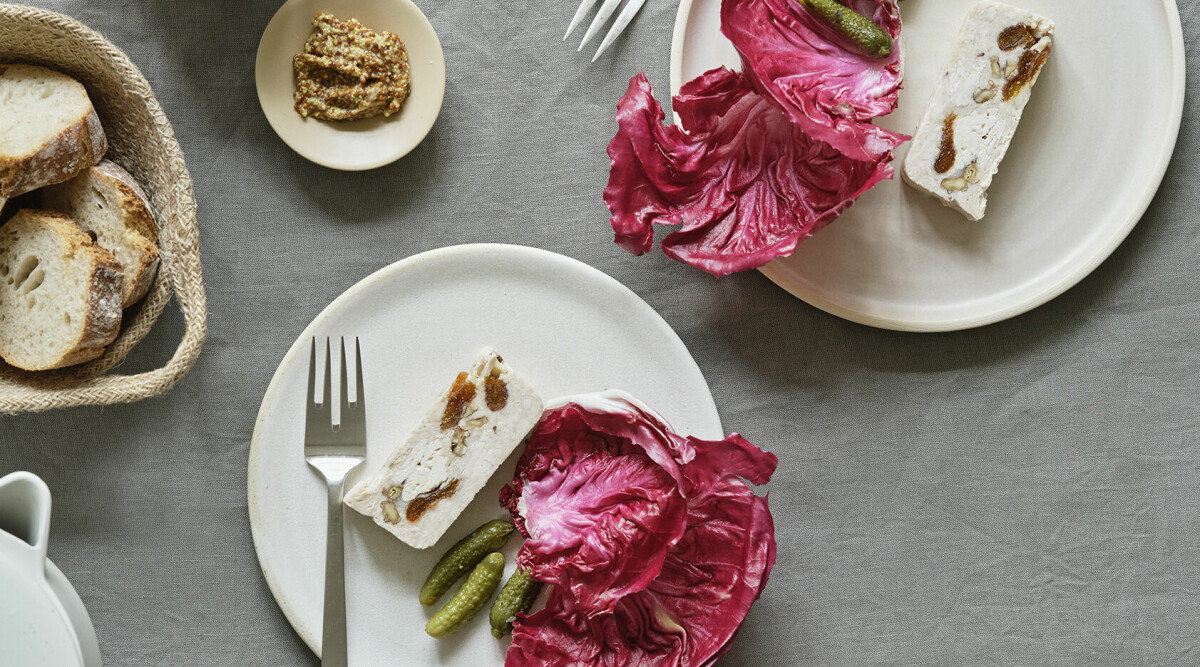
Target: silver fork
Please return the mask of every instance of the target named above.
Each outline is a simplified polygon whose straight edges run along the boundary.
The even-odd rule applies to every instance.
[[[365,407],[360,343],[355,339],[356,394],[354,403],[349,402],[345,340],[341,338],[340,391],[340,423],[335,425],[332,420],[330,341],[327,337],[322,402],[317,404],[315,396],[316,341],[314,337],[311,348],[309,368],[304,452],[307,463],[322,474],[328,486],[328,507],[325,585],[321,661],[322,667],[345,667],[347,663],[347,642],[342,499],[345,476],[364,461],[366,450]]]
[[[630,23],[643,5],[646,0],[628,0],[626,5],[606,35],[591,62],[595,62],[600,56],[616,39]],[[615,11],[622,0],[605,0],[589,27],[577,51],[581,51],[583,47],[595,36]],[[595,4],[597,0],[582,0],[564,36],[564,42],[581,22],[586,14]]]

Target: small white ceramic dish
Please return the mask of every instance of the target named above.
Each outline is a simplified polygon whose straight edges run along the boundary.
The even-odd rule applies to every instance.
[[[373,469],[415,426],[437,396],[483,347],[491,345],[548,401],[558,396],[622,388],[646,402],[681,432],[712,439],[724,437],[714,402],[699,368],[670,326],[633,292],[597,269],[555,253],[521,246],[483,244],[450,247],[410,257],[369,276],[336,299],[306,328],[284,357],[264,396],[251,445],[248,472],[248,501],[251,526],[260,565],[280,607],[305,642],[320,654],[326,490],[320,478],[303,459],[304,398],[310,341],[313,336],[358,336],[362,344],[369,453],[359,473]],[[498,489],[512,477],[519,447],[436,546],[420,551],[408,547],[366,518],[347,510],[345,535],[350,665],[501,665],[508,642],[492,638],[485,616],[450,638],[435,641],[421,630],[433,610],[417,603],[418,590],[432,565],[450,545],[487,520],[507,515],[498,507]],[[506,551],[510,572],[518,540],[512,539]]]
[[[416,147],[431,130],[440,112],[446,85],[445,61],[437,34],[420,9],[409,0],[289,0],[278,10],[263,33],[257,53],[255,76],[259,101],[268,122],[284,142],[299,154],[313,162],[330,168],[351,171],[374,169],[398,160]],[[293,57],[301,52],[313,29],[311,23],[314,16],[322,11],[342,19],[355,18],[371,29],[393,32],[404,42],[409,56],[411,88],[402,110],[388,118],[381,116],[365,120],[331,122],[301,117],[294,109],[294,84]]]
[[[51,506],[50,490],[41,479],[29,472],[15,472],[0,478],[0,619],[0,656],[5,667],[100,667],[101,661],[97,639],[93,627],[81,600],[61,571],[46,558]]]
[[[1114,251],[1145,212],[1165,173],[1179,131],[1185,88],[1184,45],[1175,0],[1141,0],[1134,11],[1126,0],[1012,0],[1015,4],[1056,21],[1053,53],[1035,88],[1020,127],[990,191],[986,218],[975,224],[902,183],[899,174],[908,145],[895,152],[896,179],[880,183],[831,225],[799,246],[794,256],[769,263],[761,272],[799,298],[834,315],[871,326],[910,331],[948,331],[989,324],[1023,313],[1052,299],[1083,279]],[[905,83],[897,110],[877,123],[889,129],[912,135],[942,73],[960,23],[972,2],[910,0],[902,4]],[[741,60],[720,31],[720,0],[682,0],[675,27],[671,68],[671,89],[720,64],[738,68]]]

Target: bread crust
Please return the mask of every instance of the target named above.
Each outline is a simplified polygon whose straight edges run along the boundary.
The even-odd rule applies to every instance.
[[[121,270],[126,280],[123,306],[127,308],[139,301],[149,292],[158,268],[158,227],[155,222],[154,211],[150,207],[150,199],[129,173],[116,162],[104,160],[91,169],[93,174],[107,179],[120,195],[121,217],[126,229],[125,244],[136,259],[131,263],[122,263]]]
[[[81,230],[69,216],[54,211],[31,209],[22,209],[6,225],[21,224],[31,217],[50,228],[69,252],[85,258],[89,263],[89,276],[88,306],[78,339],[55,359],[42,363],[28,363],[10,358],[5,349],[7,341],[0,338],[0,356],[10,365],[29,371],[49,370],[74,365],[98,358],[119,333],[122,312],[120,307],[122,283],[119,263],[109,251],[93,243],[88,235]]]
[[[0,196],[10,198],[49,185],[67,180],[100,161],[107,150],[107,140],[97,114],[89,99],[88,110],[80,119],[30,154],[19,156],[0,155]],[[12,68],[26,68],[54,72],[41,67],[26,65],[0,65],[0,76]],[[85,97],[87,91],[79,84]]]
[[[126,241],[137,258],[137,266],[122,266],[130,289],[124,295],[123,307],[128,307],[140,300],[148,293],[157,270],[160,257],[156,222],[147,196],[133,177],[119,165],[109,160],[102,160],[93,170],[111,179],[113,184],[121,193],[121,210],[127,228],[135,233],[131,236],[127,235]]]

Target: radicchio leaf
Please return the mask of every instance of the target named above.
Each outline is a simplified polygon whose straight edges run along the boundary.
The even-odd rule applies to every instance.
[[[660,572],[668,550],[681,538],[687,522],[687,505],[676,478],[651,458],[640,444],[651,429],[630,422],[625,415],[590,412],[570,403],[562,408],[547,410],[529,439],[512,484],[502,492],[502,502],[512,513],[519,528],[528,538],[516,557],[519,566],[528,570],[534,579],[555,584],[569,592],[579,609],[590,615],[610,612],[621,597],[645,588]]]
[[[827,143],[852,159],[870,161],[884,159],[909,137],[880,128],[868,121],[894,111],[902,83],[901,54],[898,44],[886,58],[876,58],[863,54],[797,0],[723,0],[721,7],[721,29],[742,57],[744,73],[758,92],[771,99],[809,136]],[[868,17],[896,41],[902,28],[897,0],[841,0],[843,4]]]
[[[735,434],[717,442],[676,435],[659,417],[626,396],[613,393],[546,411],[520,460],[513,483],[502,491],[502,503],[509,508],[522,531],[530,536],[517,559],[537,579],[551,582],[545,607],[530,615],[517,615],[506,666],[543,665],[630,667],[709,665],[726,651],[752,604],[761,593],[775,559],[774,529],[766,499],[754,495],[745,481],[764,485],[773,473],[778,460]],[[683,531],[670,539],[660,540],[639,532],[645,490],[665,484],[672,485],[683,504]],[[629,505],[617,505],[616,483],[628,481]],[[651,572],[655,572],[638,590],[626,584]],[[623,591],[619,596],[607,594],[600,587],[616,585]],[[559,578],[538,576],[558,572]],[[588,513],[575,510],[586,504]]]
[[[573,604],[570,594],[556,587],[551,588],[544,608],[528,616],[519,616],[513,630],[513,642],[506,655],[506,667],[541,665],[628,667],[688,667],[710,665],[726,652],[749,610],[765,586],[776,555],[773,524],[766,500],[753,495],[743,481],[727,475],[699,496],[689,499],[688,526],[683,537],[667,556],[661,573],[645,590],[622,598],[611,614],[590,618]]]
[[[643,254],[653,247],[655,224],[683,225],[661,241],[663,253],[718,276],[763,265],[776,257],[793,253],[798,242],[812,235],[842,213],[858,196],[894,172],[884,159],[865,161],[849,159],[830,145],[812,138],[738,74],[724,68],[713,70],[685,85],[673,103],[681,125],[663,127],[664,113],[643,73],[634,77],[618,106],[618,132],[608,149],[613,165],[604,195],[618,243],[633,254]]]

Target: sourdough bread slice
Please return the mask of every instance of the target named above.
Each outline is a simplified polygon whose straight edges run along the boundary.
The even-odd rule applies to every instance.
[[[159,262],[156,225],[146,196],[133,177],[117,164],[106,160],[63,183],[47,187],[41,191],[43,207],[64,213],[70,217],[101,246],[111,251],[121,265],[123,279],[122,306],[128,307],[145,296],[149,289]]]
[[[66,75],[38,66],[0,64],[0,196],[11,197],[48,185],[66,180],[99,161],[107,149],[107,142],[98,117],[83,85]]]
[[[0,357],[13,366],[27,370],[46,370],[81,363],[98,357],[118,333],[121,319],[121,279],[118,263],[110,252],[97,245],[67,216],[52,211],[22,210],[0,228]]]

